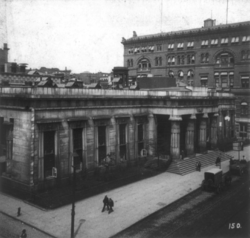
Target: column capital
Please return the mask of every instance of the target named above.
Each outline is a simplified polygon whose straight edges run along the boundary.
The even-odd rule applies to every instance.
[[[171,121],[182,121],[182,117],[177,115],[171,115],[169,119]]]

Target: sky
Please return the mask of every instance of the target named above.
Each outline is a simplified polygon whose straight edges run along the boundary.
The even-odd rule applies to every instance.
[[[78,73],[88,71],[95,73],[100,71],[110,73],[115,66],[123,66],[123,45],[121,44],[122,36],[126,39],[131,38],[134,30],[138,35],[142,35],[196,28],[202,27],[204,20],[209,18],[216,19],[216,24],[222,24],[247,21],[250,20],[250,0],[228,0],[228,19],[226,15],[227,4],[227,0],[0,0],[0,48],[7,42],[10,49],[9,54],[9,62],[27,63],[29,68],[38,68],[43,67],[64,69],[66,67],[74,73]]]

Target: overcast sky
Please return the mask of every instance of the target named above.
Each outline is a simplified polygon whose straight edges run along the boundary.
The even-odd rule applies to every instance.
[[[110,72],[114,66],[123,66],[123,46],[121,43],[122,36],[126,39],[132,37],[132,32],[136,31],[138,35],[142,35],[186,29],[190,29],[203,26],[203,21],[208,18],[216,19],[217,24],[226,24],[226,16],[227,0],[52,0],[0,0],[0,37],[1,49],[3,43],[7,42],[10,48],[9,57],[9,62],[27,63],[30,68],[50,67],[56,67],[62,69],[66,67],[75,73],[79,73],[85,71],[96,72],[100,71],[105,72]],[[250,0],[228,0],[228,23],[240,22],[249,20],[250,4]]]

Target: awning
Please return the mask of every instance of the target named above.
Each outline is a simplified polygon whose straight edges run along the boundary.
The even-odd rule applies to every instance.
[[[241,105],[244,106],[245,104],[245,106],[249,105],[245,102],[242,102]]]
[[[234,75],[234,72],[230,72],[229,75]]]
[[[221,75],[228,75],[228,73],[226,72],[221,72]]]
[[[214,76],[218,76],[219,74],[220,73],[216,72],[215,71]]]
[[[118,114],[113,117],[117,118],[121,118],[130,117],[130,114]]]
[[[241,79],[249,79],[249,76],[241,76]]]
[[[209,78],[207,77],[201,77],[201,80],[207,80]]]

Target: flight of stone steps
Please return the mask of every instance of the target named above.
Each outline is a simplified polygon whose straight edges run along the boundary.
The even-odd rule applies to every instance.
[[[218,150],[216,151],[210,151],[206,154],[200,154],[195,156],[197,157],[187,158],[183,159],[185,160],[174,161],[171,163],[167,170],[167,172],[169,172],[181,175],[185,175],[193,172],[196,171],[196,164],[199,160],[201,163],[201,168],[203,168],[211,165],[215,165],[216,158],[219,157],[221,158],[221,162],[227,160],[228,160],[233,157],[231,156],[226,154]]]

